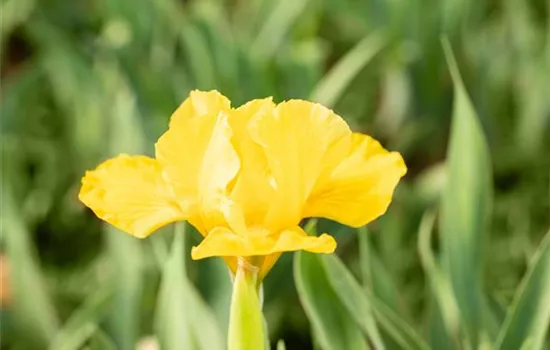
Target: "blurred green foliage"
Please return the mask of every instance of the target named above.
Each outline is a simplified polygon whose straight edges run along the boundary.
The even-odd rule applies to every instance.
[[[321,219],[316,228],[337,236],[339,258],[295,254],[285,254],[264,282],[264,310],[273,347],[290,349],[386,348],[391,349],[458,348],[533,349],[548,348],[550,277],[550,184],[550,1],[541,0],[271,0],[100,0],[78,1],[46,0],[1,0],[1,81],[2,233],[3,268],[9,272],[10,298],[2,301],[1,349],[134,349],[138,339],[156,333],[165,348],[183,348],[216,349],[224,346],[231,286],[229,274],[219,259],[189,263],[189,247],[201,239],[191,228],[184,236],[169,227],[141,242],[102,224],[76,200],[81,175],[107,157],[121,152],[152,154],[154,142],[166,128],[170,114],[192,89],[218,89],[237,105],[254,98],[273,96],[276,102],[291,98],[309,98],[330,106],[350,123],[353,129],[375,136],[389,149],[401,151],[409,168],[386,215],[359,232]],[[445,51],[440,39],[443,33],[450,40]]]

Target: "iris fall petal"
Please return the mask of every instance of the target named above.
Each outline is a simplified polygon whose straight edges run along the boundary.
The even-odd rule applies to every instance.
[[[156,160],[143,156],[129,156],[123,154],[106,161],[92,171],[88,171],[82,180],[82,186],[78,198],[86,205],[94,211],[97,216],[123,231],[140,238],[146,237],[153,231],[171,222],[188,218],[193,208],[192,198],[182,197],[176,198],[169,184],[163,179],[161,166]]]
[[[280,252],[302,250],[318,253],[332,253],[336,247],[336,243],[333,237],[327,234],[323,234],[319,236],[308,236],[300,227],[295,227],[281,231],[278,234],[270,235],[265,232],[255,232],[245,235],[236,234],[228,228],[218,227],[209,232],[199,246],[192,248],[192,259],[200,259],[213,256],[240,256],[244,257],[255,256],[264,256]]]
[[[384,213],[389,205],[395,188],[399,180],[406,172],[406,167],[400,154],[396,152],[388,152],[375,139],[355,132],[352,136],[352,145],[348,155],[334,168],[332,172],[317,184],[304,209],[304,217],[325,217],[353,227],[361,227]]]

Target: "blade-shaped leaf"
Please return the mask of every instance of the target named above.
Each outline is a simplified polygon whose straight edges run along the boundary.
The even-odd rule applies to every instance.
[[[312,325],[313,331],[322,349],[326,350],[353,349],[364,349],[368,348],[361,331],[350,316],[346,309],[340,302],[338,297],[329,282],[323,265],[319,255],[305,252],[296,252],[294,259],[294,278],[299,297],[304,310]]]
[[[290,30],[295,21],[299,18],[300,14],[304,11],[308,3],[308,0],[279,0],[260,30],[251,47],[251,52],[253,56],[262,60],[266,60],[275,54],[285,36]]]
[[[135,238],[118,230],[109,224],[105,224],[104,228],[109,254],[114,264],[113,268],[117,277],[115,283],[114,308],[108,323],[110,333],[118,348],[122,350],[133,350],[138,339],[140,328],[143,290],[144,286],[144,258],[142,242]],[[103,92],[104,104],[107,108],[107,119],[110,130],[124,130],[124,133],[111,133],[108,140],[105,144],[107,153],[112,156],[123,152],[131,154],[141,153],[145,147],[145,138],[143,126],[140,122],[138,107],[135,94],[116,62],[109,60],[101,61],[96,68],[96,73],[105,88]]]
[[[381,350],[385,349],[384,345],[373,316],[372,307],[367,299],[364,295],[364,291],[344,265],[335,255],[327,255],[323,257],[328,280],[344,306],[355,321],[365,333],[374,347]]]
[[[463,83],[448,41],[442,41],[454,85],[454,102],[450,141],[447,156],[447,181],[442,200],[440,228],[442,235],[443,256],[444,268],[450,277],[453,290],[460,311],[461,321],[470,339],[472,345],[477,345],[483,329],[483,318],[487,316],[482,310],[484,304],[481,285],[482,261],[481,257],[484,238],[491,207],[492,195],[490,155],[480,123]]]
[[[362,283],[365,288],[372,291],[373,295],[390,307],[394,312],[399,313],[402,308],[402,303],[399,296],[396,284],[388,270],[380,260],[379,256],[371,249],[369,237],[369,232],[365,227],[358,229],[359,249],[359,257]]]
[[[311,95],[311,100],[315,101],[329,107],[333,107],[355,76],[363,69],[382,48],[385,44],[385,40],[380,33],[374,33],[368,35],[362,40],[341,59],[323,78],[317,85]]]
[[[429,344],[432,349],[449,349],[458,348],[449,334],[445,321],[443,317],[441,308],[438,302],[432,294],[428,297],[429,307],[429,312],[427,316],[428,328],[428,338]]]
[[[143,286],[142,261],[142,251],[141,242],[134,237],[121,232],[114,228],[105,224],[105,234],[111,257],[113,260],[117,278],[115,279],[116,288],[114,296],[113,310],[110,314],[109,322],[109,326],[112,331],[112,336],[119,349],[124,350],[132,350],[138,338],[142,292]]]
[[[529,269],[518,290],[515,296],[499,335],[495,349],[499,350],[518,349],[522,348],[527,345],[529,349],[542,349],[544,344],[545,336],[549,329],[550,322],[550,233],[548,231],[536,254],[532,259]]]
[[[95,333],[94,333],[89,342],[89,350],[117,350],[116,344],[113,341],[104,331],[100,329],[96,329]]]
[[[155,318],[155,331],[162,349],[170,350],[183,349],[193,349],[194,347],[189,324],[186,315],[188,312],[185,288],[186,286],[185,277],[184,240],[184,224],[175,224],[175,233],[170,254],[163,268],[161,284],[157,304]]]
[[[428,349],[428,347],[419,335],[407,323],[391,310],[392,309],[380,300],[369,290],[365,290],[361,286],[336,255],[328,255],[323,257],[323,261],[329,282],[342,303],[369,337],[375,349],[383,349],[384,347],[377,329],[374,328],[372,319],[368,316],[374,311],[374,315],[384,330],[404,349]]]
[[[216,78],[214,62],[212,60],[212,55],[203,34],[198,27],[190,23],[186,23],[181,30],[181,43],[186,52],[186,57],[194,77],[195,83],[198,88],[205,90],[214,88],[216,85]]]
[[[459,313],[449,279],[441,270],[433,254],[431,247],[431,235],[435,220],[435,213],[427,212],[422,219],[419,231],[418,248],[422,265],[429,282],[431,290],[436,302],[434,306],[438,309],[431,312],[437,317],[438,339],[448,338],[444,343],[453,343],[457,344],[459,328]]]
[[[184,223],[178,223],[175,230],[175,234],[170,254],[164,265],[155,318],[155,329],[162,349],[188,349],[220,350],[224,348],[224,341],[215,317],[196,289],[188,280],[185,268],[185,256]]]
[[[189,312],[187,316],[189,320],[195,341],[199,349],[206,350],[222,350],[225,346],[225,342],[216,317],[197,290],[188,280],[186,291],[188,300],[187,300]]]
[[[97,325],[106,313],[112,301],[112,297],[114,293],[114,289],[112,284],[107,284],[97,291],[88,297],[80,308],[75,311],[65,323],[62,328],[57,334],[54,340],[49,347],[52,350],[76,350],[81,349],[90,336],[97,330]]]

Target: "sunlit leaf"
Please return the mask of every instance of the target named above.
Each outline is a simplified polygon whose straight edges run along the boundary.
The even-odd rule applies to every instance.
[[[383,349],[384,345],[372,318],[373,310],[375,317],[379,323],[381,328],[385,330],[392,338],[392,339],[404,349],[427,349],[428,347],[419,335],[403,320],[397,315],[384,303],[375,297],[371,291],[363,289],[341,261],[334,255],[328,255],[323,257],[323,261],[329,282],[332,286],[339,299],[368,336],[375,349]]]
[[[303,307],[312,325],[314,333],[322,349],[327,350],[350,349],[366,349],[367,345],[360,330],[338,298],[329,282],[320,256],[316,254],[304,252],[296,252],[294,260],[294,277],[299,297]]]
[[[481,281],[483,248],[492,204],[491,164],[489,150],[479,120],[464,86],[448,41],[442,41],[454,85],[454,102],[451,132],[447,156],[447,181],[442,200],[440,228],[442,234],[443,266],[450,279],[460,312],[460,318],[472,344],[477,344],[484,329],[484,317],[489,316],[483,311],[484,303]]]
[[[381,350],[385,348],[374,319],[372,307],[364,295],[364,291],[351,274],[336,256],[332,255],[323,256],[326,271],[329,282],[338,296],[340,300],[355,321],[367,335],[374,348]]]
[[[449,338],[444,341],[448,344],[458,341],[459,329],[459,312],[448,276],[443,273],[431,249],[431,235],[435,220],[435,213],[428,212],[423,217],[419,231],[418,249],[423,267],[429,282],[430,287],[436,301],[434,306],[438,309],[432,312],[437,315],[437,322],[442,322],[438,326],[438,338]]]

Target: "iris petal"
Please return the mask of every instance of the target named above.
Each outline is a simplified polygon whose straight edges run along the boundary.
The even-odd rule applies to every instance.
[[[232,133],[228,121],[228,115],[230,108],[230,101],[222,95],[215,91],[205,92],[193,91],[188,99],[184,101],[172,116],[169,129],[159,139],[156,144],[156,156],[158,160],[164,167],[168,181],[173,185],[177,197],[191,197],[197,199],[199,215],[192,217],[189,221],[204,235],[214,227],[225,223],[222,211],[227,195],[227,187],[236,175],[239,168],[239,159],[231,143]]]
[[[304,211],[304,217],[325,217],[349,226],[360,227],[375,219],[384,213],[389,205],[395,188],[400,178],[406,174],[406,167],[400,154],[396,152],[389,152],[382,147],[379,142],[368,136],[356,133],[352,134],[352,146],[349,153],[329,175],[319,181],[307,202]]]
[[[272,118],[275,109],[275,105],[270,98],[253,100],[231,112],[229,121],[234,134],[233,139],[233,143],[241,161],[241,166],[239,174],[231,193],[231,199],[240,204],[243,213],[246,219],[246,223],[251,226],[259,225],[263,224],[264,219],[270,205],[271,200],[274,196],[275,192],[268,164],[263,148],[255,142],[250,135],[249,129],[255,120],[263,118]]]
[[[123,154],[104,162],[92,171],[88,171],[82,180],[82,186],[78,198],[87,206],[92,209],[97,216],[123,231],[140,238],[144,238],[160,227],[174,221],[187,219],[192,213],[193,203],[192,198],[182,197],[176,199],[170,186],[163,178],[162,168],[156,160],[143,156],[129,156]]]
[[[240,161],[236,152],[231,143],[232,132],[228,123],[227,115],[220,113],[217,118],[212,135],[202,160],[202,164],[198,181],[198,195],[200,211],[201,216],[206,229],[209,230],[219,225],[226,225],[227,212],[234,212],[236,208],[234,203],[228,199],[228,186],[237,174],[240,167]]]
[[[332,253],[336,247],[336,243],[333,237],[327,234],[323,234],[319,236],[309,236],[299,227],[284,230],[275,235],[256,234],[242,235],[236,234],[229,229],[222,227],[217,227],[210,232],[200,244],[192,249],[192,258],[196,260],[214,256],[240,256],[244,257],[253,256],[264,256],[280,252],[291,251],[304,250],[317,253]]]
[[[208,92],[192,91],[188,99],[184,101],[172,115],[169,128],[159,139],[156,144],[156,157],[165,169],[167,175],[174,187],[177,196],[198,196],[198,179],[206,151],[211,141],[215,125],[218,121],[218,115],[229,112],[230,106],[229,100],[222,95],[215,91]]]
[[[265,220],[267,227],[274,231],[297,225],[302,216],[302,209],[320,173],[336,165],[349,149],[349,137],[351,133],[346,123],[330,110],[318,104],[300,100],[291,100],[278,105],[273,115],[262,115],[252,121],[249,129],[252,137],[264,149],[276,188],[275,195],[271,200],[271,204]]]

